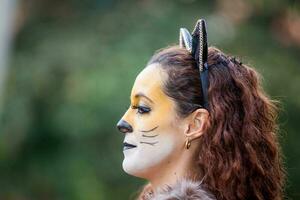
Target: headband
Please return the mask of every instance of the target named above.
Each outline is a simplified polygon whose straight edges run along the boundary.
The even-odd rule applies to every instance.
[[[179,43],[180,47],[186,49],[191,53],[195,60],[199,69],[201,83],[203,100],[203,107],[208,110],[209,105],[208,102],[208,66],[207,62],[208,58],[208,47],[207,42],[206,23],[204,19],[199,19],[196,24],[194,29],[191,35],[187,29],[185,28],[180,28],[180,32]]]

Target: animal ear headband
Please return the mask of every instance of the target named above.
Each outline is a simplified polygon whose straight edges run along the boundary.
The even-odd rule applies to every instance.
[[[208,91],[207,93],[208,87],[208,66],[207,62],[208,58],[208,47],[207,42],[206,23],[204,19],[199,19],[196,24],[194,29],[191,35],[187,29],[185,28],[180,28],[180,32],[179,43],[180,47],[183,48],[187,49],[192,55],[196,61],[198,68],[199,66],[200,77],[202,89],[203,100],[202,103],[204,108],[208,110]]]

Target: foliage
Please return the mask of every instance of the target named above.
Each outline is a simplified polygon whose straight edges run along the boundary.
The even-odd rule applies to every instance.
[[[298,12],[296,3],[292,1],[248,1],[246,6],[251,7],[250,15],[239,18],[239,21],[223,18],[220,1],[195,1],[191,0],[171,1],[111,1],[97,0],[81,1],[77,0],[35,1],[26,8],[29,14],[25,19],[24,25],[16,35],[4,99],[4,106],[0,128],[2,135],[0,142],[0,199],[20,199],[24,200],[35,199],[67,200],[126,199],[134,194],[143,181],[125,174],[121,169],[123,136],[115,130],[115,124],[129,105],[130,90],[136,75],[144,66],[154,51],[167,45],[177,43],[179,28],[183,26],[191,29],[197,18],[202,17],[208,19],[208,32],[210,44],[214,45],[233,55],[238,55],[243,62],[253,66],[262,74],[264,87],[272,98],[282,101],[282,110],[280,116],[281,138],[288,175],[287,196],[296,199],[300,197],[297,192],[300,187],[300,167],[298,142],[300,137],[297,133],[300,129],[297,116],[300,116],[300,87],[299,45],[283,45],[274,35],[272,24],[278,14],[292,9]],[[26,0],[22,4],[27,5]]]

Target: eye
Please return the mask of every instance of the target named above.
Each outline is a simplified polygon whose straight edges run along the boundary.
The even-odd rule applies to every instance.
[[[137,109],[137,113],[142,114],[148,113],[152,110],[148,107],[144,106],[132,106],[132,109]]]

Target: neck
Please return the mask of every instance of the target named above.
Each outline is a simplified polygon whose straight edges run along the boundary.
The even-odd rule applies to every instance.
[[[197,156],[195,154],[197,145],[195,144],[193,145],[192,145],[190,149],[184,149],[184,151],[179,156],[177,153],[176,157],[171,158],[167,160],[165,164],[162,165],[165,167],[158,169],[160,170],[155,170],[155,175],[148,179],[149,180],[153,190],[155,192],[160,188],[164,188],[168,185],[169,186],[175,184],[177,180],[184,179],[182,178],[193,179],[199,179],[199,171],[196,160]]]

